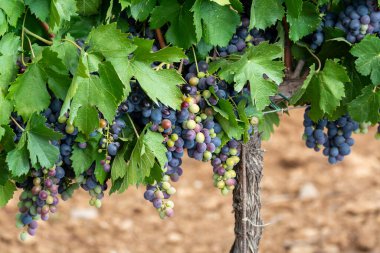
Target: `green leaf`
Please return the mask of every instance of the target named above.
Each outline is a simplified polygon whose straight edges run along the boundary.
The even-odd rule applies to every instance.
[[[50,96],[48,92],[46,87],[46,83],[47,77],[45,72],[36,64],[32,64],[27,68],[26,72],[18,77],[15,82],[11,85],[9,89],[9,93],[8,97],[14,101],[15,107],[19,115],[21,115],[24,119],[28,119],[34,112],[40,112],[46,108],[47,108],[50,103]]]
[[[71,73],[75,73],[78,64],[79,56],[76,46],[75,48],[71,43],[67,41],[63,41],[59,40],[60,41],[54,41],[54,43],[51,47],[52,51],[56,52],[58,54],[58,58],[62,60],[63,64],[65,64],[66,68],[70,70]],[[69,35],[68,34],[65,38],[73,41],[75,39]]]
[[[134,42],[138,47],[134,52],[134,59],[138,61],[151,63],[152,62],[165,62],[169,63],[174,62],[178,62],[187,57],[183,50],[179,48],[175,47],[166,47],[156,52],[152,52],[152,47],[155,40],[148,40],[135,37]]]
[[[239,61],[222,66],[221,75],[234,75],[235,87],[235,91],[241,91],[245,84],[249,81],[251,90],[251,98],[258,110],[262,110],[270,103],[269,96],[276,94],[278,85],[282,82],[284,66],[282,61],[276,60],[282,57],[282,48],[277,45],[265,42],[253,47],[249,48]],[[264,77],[265,74],[268,78]]]
[[[352,101],[348,106],[348,110],[351,117],[355,120],[359,122],[371,122],[373,125],[380,121],[380,91],[379,87],[367,86],[362,90],[362,94]]]
[[[2,37],[0,41],[0,67],[1,65],[0,72],[0,93],[6,91],[9,85],[16,77],[17,71],[17,67],[16,63],[18,54],[18,49],[20,45],[20,38],[12,33],[8,33]],[[0,23],[1,25],[1,20]]]
[[[24,0],[26,5],[28,5],[28,7],[33,14],[39,19],[43,21],[47,21],[48,18],[50,13],[50,4],[51,0]]]
[[[98,112],[95,108],[86,104],[78,109],[78,113],[76,118],[75,120],[75,124],[78,128],[78,130],[86,134],[88,134],[94,131],[94,130],[98,128],[99,124]]]
[[[303,96],[308,88],[311,81],[315,74],[315,66],[314,64],[310,66],[310,68],[309,73],[307,77],[304,81],[303,84],[296,92],[291,98],[290,103],[291,104],[295,105]]]
[[[24,11],[24,5],[22,0],[9,0],[5,1],[0,1],[0,9],[2,9],[4,11],[7,16],[8,22],[11,26],[16,27],[18,19],[19,19]]]
[[[146,146],[145,143],[146,138],[144,133],[142,133],[137,141],[135,146],[131,153],[130,159],[127,163],[126,174],[124,175],[124,179],[122,184],[118,192],[123,192],[131,185],[138,185],[144,182],[144,179],[150,175],[150,172],[155,163],[155,156],[150,147]]]
[[[98,13],[99,12],[99,8],[102,2],[102,0],[77,0],[77,6],[78,12],[80,15],[87,16],[93,15]]]
[[[4,13],[0,8],[0,36],[4,35],[6,33],[8,29],[8,25],[5,14]]]
[[[90,47],[89,53],[93,52],[97,53],[101,53],[104,57],[109,58],[126,58],[137,48],[128,37],[119,30],[116,23],[111,24],[99,26],[92,30],[88,37],[87,41]]]
[[[174,109],[180,109],[182,94],[180,90],[177,85],[185,83],[181,76],[177,71],[171,69],[165,70],[156,71],[151,68],[150,65],[139,62],[131,62],[131,67],[133,71],[135,77],[138,81],[142,88],[146,93],[154,102],[158,102],[158,100],[164,104]]]
[[[354,45],[350,52],[354,56],[358,58],[355,62],[357,71],[365,76],[370,76],[372,81],[374,85],[380,84],[380,38],[373,35],[367,35],[362,41]]]
[[[6,100],[0,92],[0,125],[8,124],[10,119],[11,113],[13,108],[12,107],[12,103],[11,105],[10,101]]]
[[[239,15],[228,6],[222,6],[214,2],[206,0],[197,0],[191,10],[194,12],[194,22],[196,30],[197,41],[200,41],[202,37],[207,44],[223,46],[227,46],[230,39],[235,32],[237,27],[240,23]],[[224,29],[214,29],[217,27],[221,27]]]
[[[168,160],[166,155],[167,149],[163,144],[164,138],[160,133],[153,132],[149,130],[148,130],[144,137],[144,142],[145,146],[149,148],[156,158],[163,169]]]
[[[51,0],[50,7],[50,20],[49,24],[51,29],[53,29],[53,31],[58,31],[58,29],[64,21],[70,21],[71,17],[76,15],[77,8],[76,5],[76,0]]]
[[[4,186],[8,181],[9,176],[9,172],[8,167],[6,163],[6,155],[3,151],[3,153],[0,153],[0,185]]]
[[[221,126],[223,130],[231,140],[233,138],[239,140],[244,133],[244,129],[239,126],[233,126],[230,121],[224,118],[221,114],[218,114],[214,117],[216,117],[217,121]]]
[[[131,8],[131,13],[133,18],[139,21],[143,21],[146,20],[149,15],[152,11],[156,4],[156,0],[132,0],[130,8]]]
[[[2,127],[5,131],[3,138],[0,138],[1,142],[0,143],[1,143],[3,147],[6,152],[9,152],[15,148],[15,144],[14,141],[15,135],[13,131],[10,127],[9,125],[3,125]]]
[[[14,177],[18,177],[24,175],[28,173],[30,169],[29,158],[29,156],[26,144],[26,134],[24,133],[15,149],[14,149],[7,154],[6,162],[7,162],[9,169]]]
[[[98,153],[100,134],[98,136],[87,141],[87,148],[85,149],[81,149],[76,145],[73,146],[73,150],[70,159],[72,162],[72,166],[76,176],[80,175],[84,172],[96,161],[97,157],[103,155]]]
[[[16,190],[16,186],[11,181],[7,181],[4,185],[0,185],[0,208],[4,207],[8,202],[9,200],[13,198],[13,195]]]
[[[127,162],[126,162],[124,157],[128,148],[128,145],[124,145],[122,149],[118,152],[112,164],[111,173],[111,177],[113,181],[116,181],[117,179],[121,178],[126,174]]]
[[[270,26],[275,24],[277,20],[281,20],[284,15],[284,9],[282,5],[283,0],[252,0],[251,13],[250,28],[264,29]]]
[[[154,8],[151,14],[150,20],[149,20],[151,28],[153,28],[153,29],[162,27],[166,23],[170,21],[171,22],[178,16],[181,9],[181,5],[176,1],[168,0],[162,0],[159,5]]]
[[[122,9],[123,10],[131,5],[131,0],[119,0],[120,5],[121,3]]]
[[[51,168],[55,163],[58,159],[59,155],[59,151],[57,147],[53,146],[49,141],[56,140],[60,140],[63,136],[63,135],[45,126],[45,118],[40,115],[33,115],[30,119],[27,126],[26,131],[28,137],[27,146],[30,153],[30,158],[33,165],[37,165],[37,163],[44,168]]]
[[[16,111],[26,120],[35,112],[40,112],[48,107],[50,103],[50,96],[46,84],[47,81],[50,89],[60,97],[65,95],[68,84],[67,70],[61,61],[58,57],[57,53],[53,52],[49,48],[45,48],[42,52],[42,56],[40,60],[30,65],[24,74],[18,76],[18,77],[9,89],[9,95],[6,97],[14,102]]]
[[[285,2],[287,10],[288,15],[289,15],[296,18],[301,14],[301,12],[303,4],[303,0],[285,0]]]
[[[287,15],[287,20],[289,23],[290,27],[289,32],[289,36],[292,41],[297,41],[316,30],[320,24],[321,20],[319,14],[315,5],[309,2],[305,2],[303,5],[301,14],[298,16]]]
[[[95,122],[91,122],[88,120],[95,120],[95,115],[94,110],[90,111],[89,107],[98,108],[108,122],[112,122],[115,116],[118,107],[123,97],[123,86],[110,62],[105,62],[99,65],[99,76],[89,74],[89,60],[85,52],[81,55],[80,62],[64,103],[62,107],[61,114],[62,115],[70,108],[70,122],[76,122],[76,126],[86,134],[90,134],[95,126]],[[87,109],[82,110],[78,116],[78,111],[83,105]],[[77,117],[84,117],[88,119],[81,118],[77,122]],[[96,125],[98,124],[98,120],[96,120]]]
[[[264,114],[264,116],[260,119],[258,127],[259,132],[261,132],[261,136],[263,140],[269,140],[271,134],[274,133],[274,126],[279,126],[280,122],[280,121],[279,117],[277,113],[267,113],[269,114]]]
[[[229,5],[230,4],[230,0],[210,0],[220,5]]]
[[[323,114],[332,114],[340,104],[340,102],[345,95],[344,83],[349,82],[350,80],[344,68],[336,62],[330,60],[326,60],[325,65],[323,70],[315,74],[310,81],[306,90],[304,99],[311,103],[311,108],[310,115],[311,119],[316,120],[322,118]]]

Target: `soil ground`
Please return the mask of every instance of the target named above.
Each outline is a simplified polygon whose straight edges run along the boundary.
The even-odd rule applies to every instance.
[[[380,253],[380,142],[374,139],[374,128],[366,135],[355,135],[356,142],[351,154],[340,165],[330,166],[322,155],[306,148],[300,136],[303,131],[301,110],[283,117],[279,128],[269,142],[264,142],[262,147],[266,150],[264,176],[262,184],[262,215],[266,225],[261,243],[261,253],[352,253],[361,252]],[[48,222],[41,223],[36,237],[22,244],[18,239],[19,230],[15,228],[16,200],[11,201],[7,207],[0,210],[0,253],[146,253],[158,253],[162,252],[179,253],[220,253],[228,251],[233,242],[233,219],[231,196],[223,197],[212,187],[211,166],[185,158],[183,167],[185,172],[180,181],[176,185],[177,193],[174,197],[176,214],[174,218],[162,221],[151,206],[142,197],[143,189],[129,189],[125,194],[106,197],[100,210],[96,210],[88,206],[88,194],[82,191],[78,192],[72,200],[60,203],[59,210]]]

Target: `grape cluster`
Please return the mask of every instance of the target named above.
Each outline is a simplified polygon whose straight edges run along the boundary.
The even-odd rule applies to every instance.
[[[362,0],[355,0],[351,2],[349,0],[344,10],[339,13],[338,20],[335,27],[343,30],[346,34],[346,38],[349,42],[353,43],[358,42],[362,40],[366,34],[372,34],[380,32],[380,11],[377,11],[376,6],[377,1],[369,0],[368,1]]]
[[[95,173],[95,163],[93,163],[88,170],[81,175],[76,178],[76,182],[86,191],[88,191],[91,197],[89,204],[98,208],[100,208],[102,204],[101,200],[103,199],[104,195],[104,191],[106,191],[107,187],[107,183],[101,184],[100,184],[96,178]]]
[[[55,166],[49,169],[44,168],[37,170],[33,170],[30,177],[25,182],[18,186],[23,188],[24,190],[20,196],[20,201],[18,205],[19,211],[20,212],[17,216],[16,222],[16,226],[20,228],[24,227],[27,229],[19,235],[21,239],[25,240],[28,235],[35,236],[38,225],[37,221],[41,219],[45,222],[49,217],[49,213],[55,213],[57,209],[57,205],[59,201],[58,196],[58,186],[61,179],[64,178],[65,174],[64,170],[60,166]]]
[[[343,161],[344,157],[351,153],[351,146],[355,144],[351,134],[359,129],[359,124],[353,120],[351,118],[348,114],[341,117],[334,121],[330,121],[326,119],[320,120],[316,123],[311,120],[309,116],[310,106],[305,110],[304,119],[304,124],[303,122],[305,128],[304,135],[306,139],[306,145],[308,148],[312,148],[316,151],[320,151],[323,147],[323,154],[328,157],[328,162],[331,164],[335,164],[338,162]],[[325,128],[327,128],[327,134],[324,132]]]
[[[239,157],[241,152],[239,142],[233,139],[221,148],[219,153],[214,156],[212,161],[214,186],[221,190],[222,195],[227,195],[230,191],[234,189],[237,183],[236,178],[236,173],[234,167],[239,163],[240,159]]]
[[[311,48],[315,50],[316,49],[322,45],[325,39],[325,35],[323,31],[324,28],[327,27],[334,27],[336,22],[336,15],[333,13],[329,12],[324,15],[323,20],[319,26],[317,30],[312,36],[312,42],[310,46]]]
[[[246,17],[243,17],[241,21],[241,25],[237,28],[236,32],[233,36],[229,43],[226,47],[218,47],[217,49],[219,56],[224,57],[236,53],[245,51],[243,50],[250,46],[254,46],[264,41],[272,40],[275,38],[273,30],[269,30],[265,31],[254,29],[256,28],[250,30],[249,27],[250,20]]]

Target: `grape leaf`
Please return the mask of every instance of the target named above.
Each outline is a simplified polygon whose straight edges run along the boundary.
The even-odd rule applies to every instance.
[[[50,17],[49,15],[50,20],[49,24],[50,28],[54,31],[58,31],[58,29],[64,21],[70,21],[71,17],[76,15],[77,8],[76,5],[76,0],[51,0],[50,7]]]
[[[11,105],[10,101],[6,100],[0,92],[0,126],[6,124],[8,124],[9,120],[12,110],[12,103]]]
[[[6,155],[3,151],[3,153],[0,153],[0,185],[4,186],[8,181],[9,176],[9,172],[8,167],[6,163]]]
[[[302,8],[303,4],[303,0],[285,0],[285,2],[287,10],[288,15],[289,15],[295,18],[298,18],[301,13]]]
[[[349,82],[350,80],[344,68],[336,62],[332,60],[326,60],[325,65],[323,70],[315,73],[311,78],[310,82],[303,84],[307,86],[300,89],[306,89],[302,98],[303,102],[310,102],[311,106],[310,117],[315,121],[321,118],[325,114],[332,114],[340,104],[340,102],[345,95],[344,83]]]
[[[20,45],[20,38],[12,33],[8,33],[2,37],[0,41],[0,67],[1,65],[0,72],[0,93],[1,91],[5,92],[10,84],[14,79],[16,77],[17,71],[16,63],[18,54],[18,49]]]
[[[258,129],[261,134],[261,138],[264,140],[269,140],[271,135],[274,131],[274,126],[279,126],[280,122],[280,121],[279,117],[277,113],[266,113],[268,114],[264,114],[262,118],[259,121]]]
[[[7,32],[8,28],[8,24],[6,20],[6,16],[2,10],[0,8],[0,36],[1,36]]]
[[[143,132],[138,139],[134,148],[131,153],[129,160],[128,160],[123,182],[119,190],[120,193],[124,191],[131,185],[138,185],[144,182],[144,179],[150,175],[151,169],[155,163],[155,156],[151,149],[145,143],[146,138],[144,132]]]
[[[309,2],[305,2],[302,7],[302,11],[300,15],[298,16],[287,15],[287,20],[289,23],[290,27],[289,32],[289,36],[291,40],[296,41],[300,40],[300,39],[316,30],[320,24],[321,20],[318,12],[315,5]]]
[[[112,164],[111,173],[111,177],[113,182],[120,178],[121,178],[126,174],[127,162],[126,162],[124,157],[128,148],[128,144],[124,144],[123,148],[118,152]]]
[[[151,99],[155,102],[159,101],[168,106],[175,109],[180,109],[182,94],[180,90],[177,85],[184,83],[184,81],[177,71],[171,69],[167,70],[167,69],[156,71],[151,68],[150,65],[135,61],[131,61],[131,67],[135,77],[138,81],[142,88]]]
[[[59,156],[59,152],[58,148],[49,143],[53,140],[60,140],[63,136],[63,135],[45,126],[45,119],[43,116],[34,114],[30,119],[25,130],[27,134],[27,147],[29,151],[30,155],[30,159],[34,167],[38,163],[41,167],[45,168],[49,168],[53,167]]]
[[[265,42],[253,47],[249,48],[239,61],[229,64],[223,65],[220,73],[225,76],[226,75],[234,74],[235,88],[236,91],[241,91],[244,86],[247,82],[250,82],[251,94],[252,101],[254,102],[258,110],[262,110],[270,103],[269,96],[274,95],[277,91],[277,86],[282,82],[284,65],[282,61],[277,61],[278,58],[282,57],[282,48],[277,45]],[[264,77],[265,74],[268,78]]]
[[[139,38],[135,38],[133,43],[138,46],[134,53],[134,59],[138,61],[151,63],[152,62],[165,62],[169,63],[174,62],[178,62],[187,57],[183,50],[179,48],[175,47],[166,47],[156,52],[152,52],[152,47],[155,40],[148,40]]]
[[[102,155],[98,153],[99,146],[100,134],[93,138],[92,138],[86,142],[87,144],[87,148],[85,149],[81,149],[76,145],[73,146],[73,150],[70,159],[72,162],[72,166],[76,176],[80,175],[88,169],[92,165],[95,160],[96,162],[96,157]]]
[[[194,12],[194,21],[197,40],[200,41],[202,37],[205,42],[212,45],[227,46],[230,39],[235,32],[237,27],[240,23],[239,15],[228,6],[222,6],[214,2],[209,1],[205,0],[196,0],[191,10]],[[215,27],[223,27],[223,29],[215,29]]]
[[[78,113],[77,116],[75,120],[75,124],[78,128],[78,130],[84,133],[88,134],[92,132],[96,129],[98,128],[99,122],[98,114],[97,110],[93,107],[87,104],[82,106],[78,109]]]
[[[220,5],[229,5],[230,4],[230,0],[210,0]]]
[[[115,116],[117,108],[123,97],[123,84],[122,84],[110,62],[105,62],[99,65],[99,75],[93,75],[89,73],[89,61],[87,53],[83,53],[80,58],[80,61],[75,75],[61,110],[61,115],[65,114],[65,112],[70,108],[70,122],[73,123],[75,119],[76,126],[85,134],[90,134],[97,126],[98,120],[91,122],[82,118],[83,117],[94,120],[94,110],[89,111],[88,107],[98,108],[108,122],[112,122]],[[82,106],[86,106],[86,110],[81,110],[79,115],[78,111]],[[80,117],[78,122],[78,117]]]
[[[10,171],[13,176],[18,177],[24,175],[28,173],[30,169],[29,158],[29,156],[26,144],[26,134],[24,133],[21,137],[21,138],[15,149],[14,149],[7,154],[6,162],[7,162]]]
[[[354,45],[350,52],[354,56],[358,58],[355,62],[358,72],[365,76],[370,76],[372,81],[374,85],[380,84],[380,38],[373,35],[367,35],[362,41]]]
[[[351,117],[355,120],[359,122],[370,122],[373,124],[380,122],[380,90],[379,86],[375,87],[371,86],[367,86],[362,90],[362,94],[352,101],[348,106],[348,110]]]
[[[173,22],[178,16],[180,11],[181,11],[181,6],[177,1],[167,0],[162,0],[161,2],[160,0],[160,5],[156,6],[152,11],[151,16],[149,20],[150,24],[150,27],[154,29],[162,27],[165,23],[169,22]]]
[[[8,22],[11,26],[16,27],[18,19],[20,18],[24,10],[24,4],[22,0],[9,0],[5,1],[0,1],[0,9],[2,9],[4,11],[7,16]]]
[[[2,127],[5,131],[4,135],[2,139],[0,139],[1,140],[1,144],[3,148],[6,152],[9,152],[15,148],[15,143],[14,141],[15,135],[13,131],[10,127],[9,125],[3,125]]]
[[[156,0],[132,0],[131,3],[131,7],[130,5],[132,17],[139,21],[143,21],[147,19],[147,18],[152,11],[156,4]]]
[[[308,88],[311,81],[315,74],[315,66],[314,64],[310,66],[309,73],[307,77],[304,81],[303,84],[290,99],[290,104],[294,104],[293,105],[297,104],[297,102],[299,102],[305,93]]]
[[[226,119],[220,114],[216,114],[216,117],[217,121],[221,126],[223,130],[230,139],[234,138],[239,140],[244,133],[244,129],[242,127],[238,126],[232,126],[230,121]]]
[[[61,60],[58,57],[57,53],[53,52],[49,48],[45,48],[42,52],[42,57],[40,57],[39,61],[35,62],[28,67],[25,73],[21,75],[11,84],[7,98],[13,100],[17,111],[24,119],[28,119],[34,112],[39,112],[47,108],[50,102],[50,96],[46,86],[46,82],[49,81],[49,86],[52,91],[57,91],[60,85],[63,90],[67,89],[68,80],[67,71]],[[62,97],[62,94],[57,93],[58,97]]]
[[[123,10],[131,5],[131,0],[119,0],[120,5],[121,3],[122,9]]]
[[[50,13],[50,4],[51,0],[24,0],[26,5],[28,5],[28,7],[33,14],[39,19],[43,21],[47,21],[48,18]]]
[[[70,42],[66,41],[56,40],[58,41],[54,41],[54,43],[51,47],[52,51],[56,52],[58,54],[58,58],[62,60],[63,64],[65,64],[66,68],[69,69],[72,74],[75,73],[78,64],[79,56],[77,48],[73,46]],[[72,36],[68,35],[65,38],[73,41],[74,39]]]
[[[13,198],[13,195],[16,190],[16,187],[13,182],[12,182],[8,180],[4,185],[0,185],[0,208],[4,207],[8,202],[9,200]]]
[[[196,44],[197,40],[195,30],[194,20],[192,12],[190,10],[193,4],[193,0],[186,0],[183,4],[178,7],[177,15],[170,16],[170,26],[165,34],[165,36],[168,42],[185,49],[191,47],[191,45]],[[172,4],[170,0],[167,0],[168,4]],[[167,9],[161,9],[163,13]],[[158,16],[159,18],[162,16]]]
[[[102,2],[102,0],[77,0],[77,5],[78,13],[82,15],[87,16],[93,15],[98,13],[98,9],[100,6]]]
[[[158,161],[161,166],[162,169],[168,161],[166,154],[167,150],[165,146],[162,144],[164,140],[164,137],[159,133],[153,132],[149,130],[148,130],[146,134],[144,136],[144,145],[148,147],[154,155]]]
[[[282,5],[283,0],[252,0],[251,13],[250,28],[264,29],[270,26],[275,24],[277,20],[281,20],[284,15],[284,9]]]

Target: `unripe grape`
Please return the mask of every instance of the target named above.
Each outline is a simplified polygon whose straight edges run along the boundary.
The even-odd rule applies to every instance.
[[[200,111],[200,107],[196,104],[193,104],[189,107],[189,111],[192,113],[198,113]]]
[[[164,182],[162,183],[162,187],[164,190],[168,190],[171,186],[169,182]]]
[[[66,123],[67,119],[67,117],[63,115],[64,116],[60,116],[58,119],[58,122],[62,124]]]
[[[204,160],[208,161],[209,160],[212,158],[212,153],[209,151],[205,151],[203,155]]]
[[[177,133],[176,135],[175,133],[170,136],[170,137],[172,141],[177,141],[179,137]]]
[[[197,74],[198,78],[204,78],[206,75],[206,73],[202,72],[198,72],[198,76]]]
[[[206,99],[210,98],[212,94],[211,93],[209,90],[205,90],[202,92],[202,96]]]
[[[233,148],[230,148],[229,152],[231,156],[232,155],[234,156],[237,155],[238,152],[237,149]]]
[[[197,77],[193,77],[189,79],[189,84],[192,86],[197,86],[199,82],[199,79]]]
[[[170,139],[170,141],[169,139],[166,143],[168,147],[174,147],[175,143],[174,141]]]
[[[165,205],[169,208],[174,208],[174,202],[170,200],[168,200]]]
[[[225,187],[225,182],[221,180],[221,182],[220,180],[217,184],[217,188],[222,189]]]
[[[195,128],[196,124],[197,123],[193,120],[188,120],[186,124],[186,128],[192,130]]]
[[[29,237],[28,236],[27,232],[24,231],[20,233],[20,240],[23,241],[27,241],[25,240]]]
[[[155,197],[159,199],[164,199],[164,195],[162,191],[158,190],[155,192]]]
[[[73,125],[69,124],[67,124],[65,128],[66,133],[69,134],[73,134],[75,130],[75,127]]]
[[[168,194],[172,195],[176,193],[176,189],[174,187],[170,187],[167,191]]]
[[[226,196],[227,194],[228,196],[229,191],[226,187],[221,190],[222,195]]]
[[[250,121],[251,125],[257,125],[259,122],[259,118],[255,117],[252,117]]]
[[[97,199],[96,199],[94,203],[94,204],[96,208],[100,208],[102,204],[101,200]]]
[[[201,132],[200,132],[196,134],[196,141],[199,143],[203,143],[205,141],[205,137],[203,133]]]

